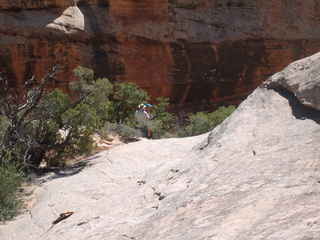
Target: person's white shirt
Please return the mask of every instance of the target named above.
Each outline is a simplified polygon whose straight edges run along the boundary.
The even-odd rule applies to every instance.
[[[147,112],[143,109],[139,110],[138,109],[135,113],[135,120],[138,124],[142,122],[146,121],[150,118]]]

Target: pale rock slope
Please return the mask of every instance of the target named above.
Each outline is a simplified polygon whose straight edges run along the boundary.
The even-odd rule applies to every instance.
[[[212,239],[220,240],[259,239],[288,239],[292,240],[313,239],[320,239],[320,130],[319,95],[320,53],[291,64],[267,80],[246,99],[229,118],[211,132],[200,136],[180,139],[146,140],[115,147],[94,156],[73,167],[60,172],[50,174],[37,181],[41,182],[34,192],[35,201],[30,211],[0,226],[0,238],[5,240],[10,239],[73,239],[100,240],[104,239],[117,240],[139,239],[144,240],[189,240]],[[71,216],[52,226],[52,222],[61,214],[69,211],[74,212]]]

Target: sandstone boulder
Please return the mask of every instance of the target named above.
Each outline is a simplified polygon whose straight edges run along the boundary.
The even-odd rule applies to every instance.
[[[299,99],[301,103],[307,106],[320,110],[320,63],[319,58],[320,54],[318,53],[308,58],[308,60],[302,59],[304,60],[297,61],[291,64],[286,68],[282,71],[272,76],[271,78],[267,80],[267,84],[269,88],[282,88],[287,90],[291,92]],[[308,81],[301,81],[301,79],[308,79]]]

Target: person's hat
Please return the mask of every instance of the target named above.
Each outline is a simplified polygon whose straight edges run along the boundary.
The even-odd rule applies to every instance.
[[[152,107],[152,105],[151,104],[147,104],[146,107]]]
[[[141,104],[137,107],[140,109],[144,109],[146,106],[143,104]]]

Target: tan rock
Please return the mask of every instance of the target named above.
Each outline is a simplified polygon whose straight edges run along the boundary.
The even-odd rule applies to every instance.
[[[56,18],[53,22],[48,24],[47,27],[50,28],[54,29],[58,31],[62,31],[66,34],[67,34],[71,31],[75,31],[76,33],[79,31],[84,31],[85,25],[84,17],[78,7],[74,6],[75,7],[70,7],[65,10],[60,17]]]
[[[282,71],[274,75],[266,81],[269,88],[274,88],[276,89],[283,88],[291,92],[299,99],[301,103],[307,106],[320,110],[320,60],[320,53],[318,53],[308,58],[308,60],[304,59],[295,62],[291,64],[286,68]],[[301,81],[301,79],[308,79],[308,81]]]
[[[47,162],[43,159],[40,163],[38,167],[38,169],[43,169],[47,168]]]

